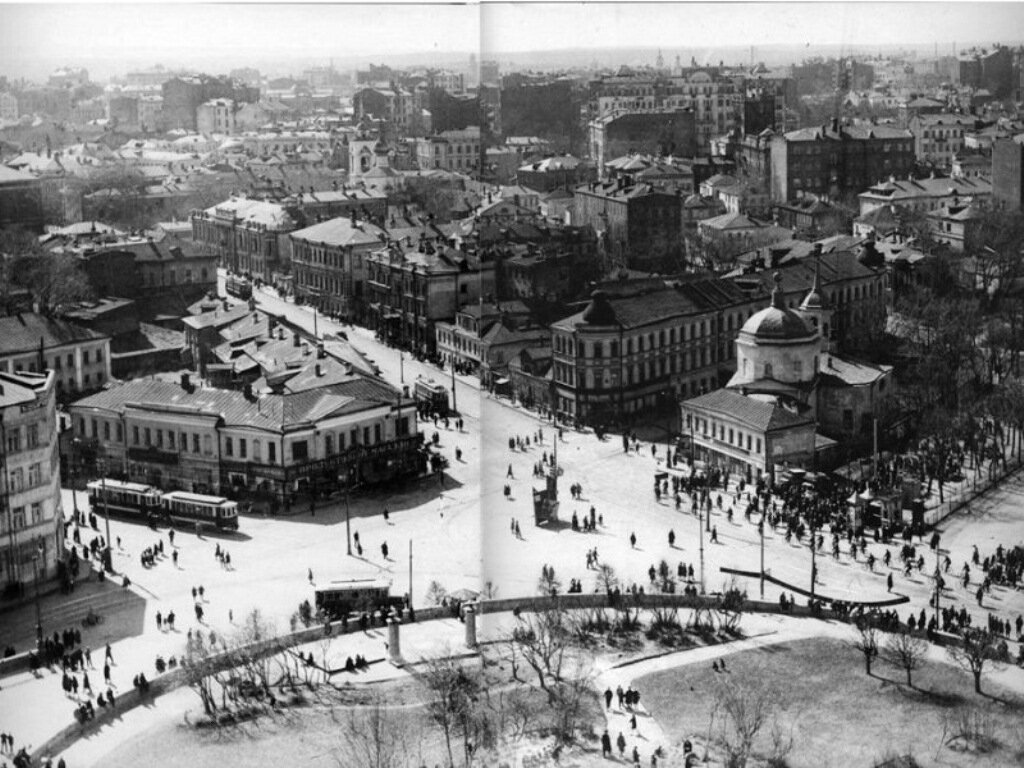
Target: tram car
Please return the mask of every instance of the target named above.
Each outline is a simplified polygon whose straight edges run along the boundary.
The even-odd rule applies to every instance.
[[[182,523],[205,523],[219,529],[238,530],[237,502],[220,497],[177,491],[165,493],[145,484],[125,482],[108,478],[91,482],[87,485],[91,510],[96,512],[105,508],[110,514],[143,519],[149,522],[164,521]]]
[[[237,502],[221,497],[203,495],[181,491],[174,491],[162,494],[162,506],[164,515],[177,522],[195,522],[208,523],[219,529],[238,530]]]
[[[90,506],[94,513],[104,508],[111,514],[132,517],[141,517],[154,522],[163,516],[161,492],[148,485],[110,479],[90,481],[87,486]]]
[[[421,376],[416,379],[414,386],[414,397],[418,405],[425,408],[429,413],[436,413],[442,418],[449,415],[449,398],[448,391],[444,386],[437,383],[432,379],[426,379]]]
[[[228,275],[225,280],[225,290],[228,295],[241,299],[246,300],[250,299],[252,295],[252,285],[250,281],[244,278],[232,275]]]
[[[327,586],[315,590],[315,610],[321,611],[331,619],[336,620],[358,611],[373,611],[384,605],[391,606],[400,606],[404,603],[403,598],[390,596],[390,582],[379,579],[352,579],[329,582]]]

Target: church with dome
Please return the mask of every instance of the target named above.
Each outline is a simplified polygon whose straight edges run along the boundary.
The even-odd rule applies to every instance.
[[[780,275],[776,272],[770,306],[752,314],[741,327],[735,342],[736,371],[724,388],[682,402],[683,433],[692,440],[695,457],[715,466],[753,478],[773,474],[786,466],[819,469],[850,459],[851,446],[862,443],[873,429],[875,418],[886,409],[886,401],[894,394],[895,384],[892,367],[861,362],[842,356],[836,350],[832,307],[821,287],[817,265],[813,285],[797,307],[785,306]]]

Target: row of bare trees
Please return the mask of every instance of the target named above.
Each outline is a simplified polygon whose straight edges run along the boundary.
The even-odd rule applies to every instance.
[[[873,659],[879,657],[905,672],[908,686],[913,686],[912,673],[923,665],[928,653],[929,644],[923,636],[907,630],[884,634],[870,618],[865,617],[857,623],[858,636],[853,645],[864,657],[866,673],[871,676]],[[988,670],[1001,668],[998,652],[998,638],[986,629],[968,628],[963,634],[959,641],[947,646],[947,655],[953,663],[971,674],[973,679],[975,692],[981,694],[982,677]]]

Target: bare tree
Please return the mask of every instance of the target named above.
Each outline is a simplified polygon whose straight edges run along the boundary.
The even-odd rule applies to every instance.
[[[54,315],[70,305],[93,298],[93,294],[86,275],[79,262],[72,254],[47,251],[41,247],[35,237],[22,230],[2,230],[0,234],[0,292],[6,295],[13,289],[26,289],[43,315]]]
[[[726,765],[730,768],[745,768],[753,750],[754,742],[758,734],[769,720],[774,702],[773,697],[767,688],[752,681],[737,682],[725,676],[720,683],[715,696],[715,710],[721,713],[720,740],[726,752]]]
[[[907,631],[890,634],[884,646],[883,653],[885,659],[894,666],[900,667],[905,671],[907,679],[907,685],[912,687],[912,673],[923,665],[928,645],[925,640]]]
[[[466,766],[471,763],[475,740],[485,726],[480,720],[480,714],[476,705],[479,697],[484,688],[483,682],[478,672],[460,664],[447,653],[440,657],[427,661],[421,678],[432,695],[427,707],[430,714],[441,729],[444,736],[450,768],[454,766],[453,740],[461,736]]]
[[[370,705],[362,708],[348,707],[339,723],[338,734],[339,749],[333,750],[333,758],[340,768],[402,768],[410,764],[410,740],[413,735],[412,719],[406,714],[390,708],[384,695],[379,691],[374,693]]]
[[[947,652],[952,661],[963,669],[970,672],[973,678],[976,693],[982,693],[981,686],[981,679],[987,667],[998,668],[997,655],[997,644],[996,637],[987,630],[979,628],[967,628],[963,634],[961,645],[954,644],[947,647]]]
[[[550,683],[560,681],[562,677],[562,668],[572,636],[572,626],[565,612],[555,605],[537,611],[519,615],[517,626],[513,629],[512,638],[518,645],[521,657],[534,671],[537,676],[538,684],[548,695],[550,701],[554,703],[555,695]]]
[[[878,642],[879,632],[871,619],[863,616],[857,623],[858,638],[853,643],[853,647],[862,653],[865,663],[866,674],[871,676],[871,666],[872,662],[879,652],[879,647]]]

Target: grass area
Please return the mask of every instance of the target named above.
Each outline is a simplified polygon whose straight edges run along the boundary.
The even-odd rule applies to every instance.
[[[707,665],[680,668],[648,676],[636,682],[647,708],[654,714],[673,743],[687,738],[704,744],[717,691],[726,679],[762,686],[778,701],[773,710],[784,733],[792,727],[793,747],[787,762],[793,768],[869,767],[885,756],[911,753],[923,765],[994,768],[1024,765],[1024,698],[997,688],[993,682],[982,681],[988,697],[975,695],[971,676],[954,667],[940,662],[928,662],[913,674],[914,688],[906,687],[904,672],[876,659],[870,678],[866,673],[860,652],[839,641],[818,639],[764,647],[727,657],[728,673],[716,673]],[[986,754],[938,746],[943,740],[943,722],[962,712],[988,718],[997,745]],[[770,746],[770,723],[755,741],[755,752],[765,756]]]
[[[164,768],[218,768],[241,765],[251,768],[277,768],[294,765],[339,768],[366,764],[364,755],[356,759],[355,753],[367,743],[354,734],[367,734],[373,699],[361,690],[337,696],[337,705],[314,704],[286,709],[235,725],[218,728],[200,728],[181,722],[153,728],[127,741],[103,758],[103,768],[132,768],[154,762]],[[400,702],[385,725],[391,731],[400,728],[405,738],[403,746],[411,755],[429,765],[443,762],[443,744],[432,729],[424,709],[416,705],[417,692],[404,687],[385,685],[380,689],[386,701]]]

